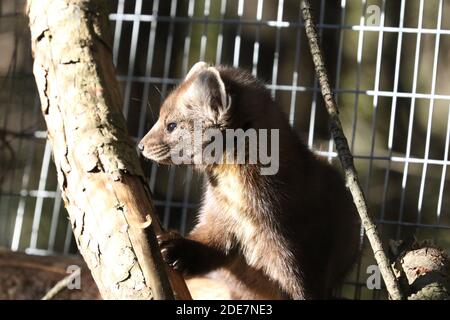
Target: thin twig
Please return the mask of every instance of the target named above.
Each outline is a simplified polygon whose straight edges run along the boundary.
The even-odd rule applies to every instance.
[[[59,293],[66,288],[67,288],[68,284],[78,277],[81,276],[81,268],[79,268],[69,275],[65,277],[54,285],[44,296],[41,300],[48,300],[52,299]]]
[[[330,117],[330,130],[335,143],[339,158],[345,173],[346,183],[352,195],[355,204],[376,259],[391,299],[398,300],[404,299],[397,281],[384,250],[374,222],[369,214],[365,199],[353,161],[353,157],[350,151],[347,140],[344,134],[338,113],[338,108],[332,91],[319,42],[319,38],[311,11],[310,0],[301,0],[301,7],[302,13],[305,24],[305,30],[309,43],[310,49],[326,107]]]

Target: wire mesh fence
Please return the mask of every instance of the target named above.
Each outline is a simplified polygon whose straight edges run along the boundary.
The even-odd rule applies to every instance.
[[[371,210],[377,221],[386,244],[389,239],[432,239],[446,250],[450,249],[450,205],[447,172],[450,132],[450,85],[448,81],[450,37],[450,0],[361,1],[357,0],[326,1],[322,0],[314,3],[319,30],[342,119]],[[225,64],[248,69],[256,76],[264,80],[277,103],[305,143],[320,156],[335,164],[337,155],[328,131],[327,116],[315,76],[300,15],[300,1],[238,0],[112,0],[110,17],[114,59],[124,96],[123,109],[130,133],[137,141],[156,122],[159,106],[166,95],[183,77],[194,63],[201,60],[214,64]],[[0,162],[0,245],[37,254],[72,253],[76,251],[69,223],[62,205],[51,155],[32,74],[27,24],[21,1],[0,1],[0,43],[6,48],[0,62]],[[192,226],[201,196],[202,178],[190,168],[159,166],[143,161],[158,212],[164,225],[187,233]],[[367,266],[375,264],[371,252],[361,237],[363,252],[356,266],[339,292],[341,296],[359,299],[385,298],[384,290],[369,290],[366,285]]]

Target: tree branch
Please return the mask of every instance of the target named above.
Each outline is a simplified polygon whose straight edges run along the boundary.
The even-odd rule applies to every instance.
[[[75,278],[80,277],[81,273],[81,269],[77,269],[72,273],[65,277],[61,280],[56,283],[42,298],[41,300],[49,300],[54,298],[58,293],[67,288],[69,283],[73,281]]]
[[[310,0],[301,0],[301,7],[302,13],[305,24],[305,29],[317,76],[320,84],[321,90],[330,119],[330,130],[335,143],[339,158],[345,173],[346,183],[352,195],[355,204],[371,246],[388,291],[391,298],[396,300],[403,299],[402,294],[387,257],[383,249],[382,243],[377,231],[375,223],[369,214],[365,199],[353,161],[353,157],[350,151],[347,140],[344,134],[338,113],[338,108],[333,95],[319,42],[319,38],[311,11]]]

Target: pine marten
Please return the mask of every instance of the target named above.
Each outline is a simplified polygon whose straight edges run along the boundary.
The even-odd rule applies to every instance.
[[[209,128],[216,128],[225,134],[226,129],[277,129],[279,136],[279,164],[275,174],[261,174],[261,163],[194,163],[195,167],[205,174],[205,190],[197,223],[186,239],[173,230],[159,237],[162,256],[168,264],[189,276],[201,275],[210,273],[225,280],[234,299],[322,299],[331,298],[331,290],[340,282],[351,267],[358,252],[359,225],[355,208],[341,175],[327,163],[316,158],[294,133],[283,113],[277,106],[263,83],[244,70],[224,66],[212,67],[201,61],[192,67],[185,79],[163,102],[158,120],[138,145],[144,157],[160,163],[171,164],[177,145],[186,140],[186,132],[193,132],[195,120],[203,125],[203,132]],[[193,158],[206,145],[202,142],[201,147],[186,151],[185,156]],[[221,158],[231,157],[224,148]]]

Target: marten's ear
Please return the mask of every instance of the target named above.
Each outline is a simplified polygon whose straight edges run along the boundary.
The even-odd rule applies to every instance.
[[[208,64],[202,61],[200,61],[193,65],[189,72],[187,74],[184,80],[185,81],[186,81],[194,75],[208,68]]]
[[[214,123],[219,124],[224,124],[220,123],[226,120],[227,112],[230,106],[231,102],[227,95],[224,83],[218,70],[213,67],[209,67],[197,73],[197,74],[187,91],[187,96],[188,102],[193,106],[199,106],[207,107],[207,111],[211,116]]]

